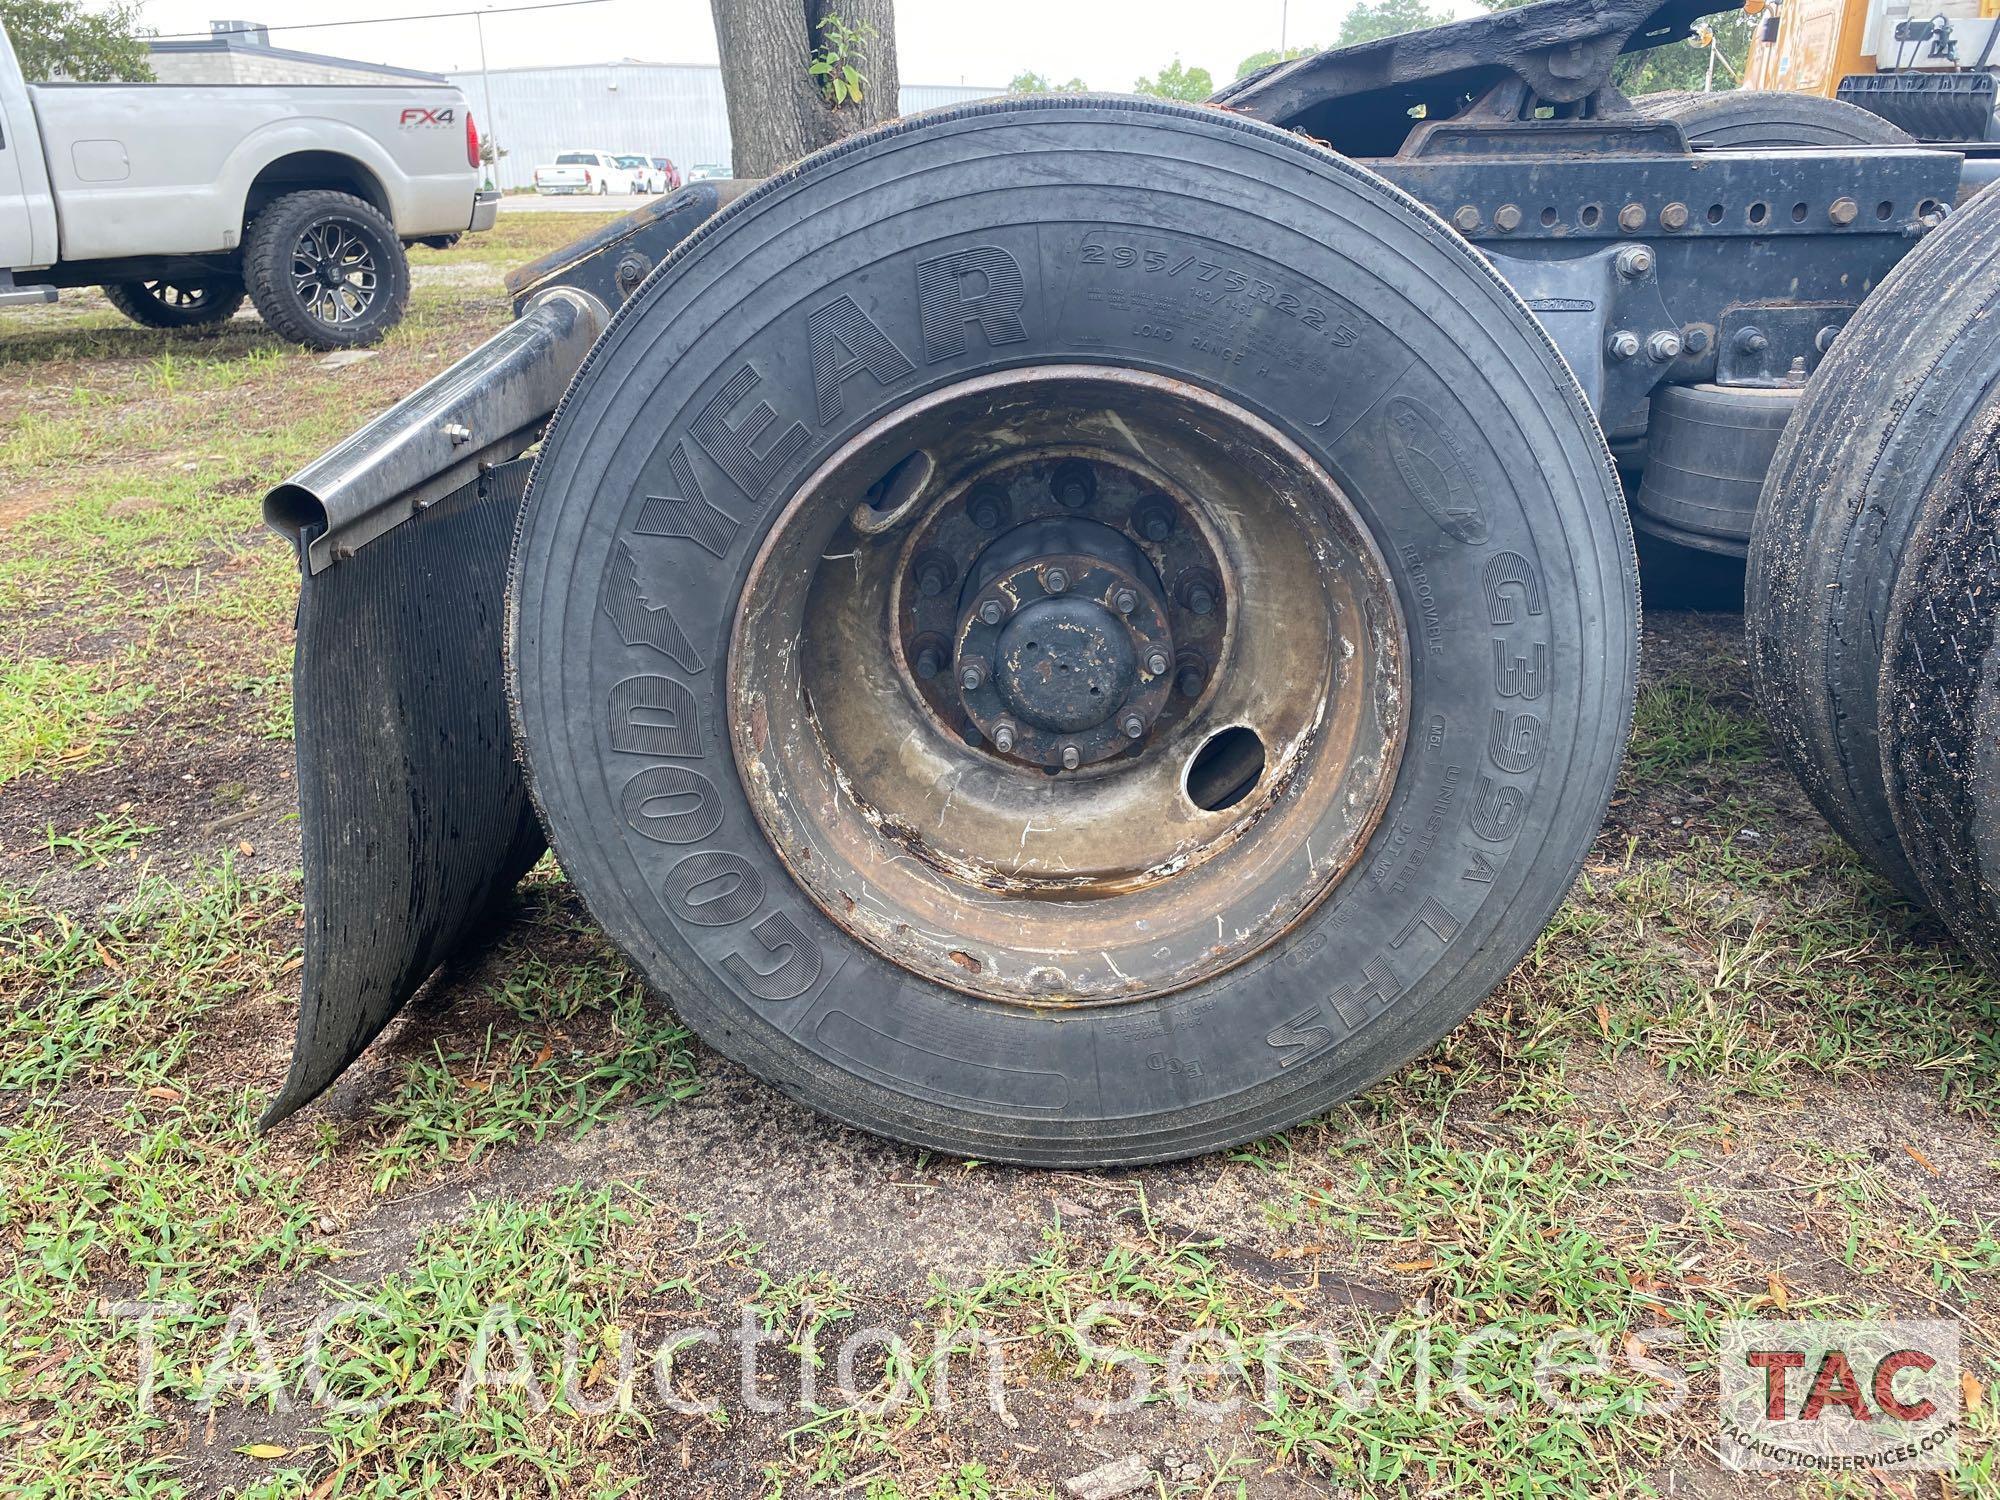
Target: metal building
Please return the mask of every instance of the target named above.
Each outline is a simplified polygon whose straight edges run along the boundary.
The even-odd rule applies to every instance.
[[[684,174],[695,164],[729,165],[730,141],[720,69],[712,65],[674,65],[627,60],[604,65],[498,69],[484,75],[474,70],[446,75],[466,94],[483,135],[495,137],[503,151],[496,180],[503,189],[530,188],[533,169],[564,149],[596,149],[671,158]],[[900,93],[900,110],[907,113],[1002,92],[999,86],[904,85]]]

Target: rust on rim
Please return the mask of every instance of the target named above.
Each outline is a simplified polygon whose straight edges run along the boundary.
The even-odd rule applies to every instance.
[[[737,607],[728,658],[729,733],[742,780],[762,829],[796,881],[833,921],[900,967],[972,996],[1027,1005],[1101,1004],[1154,996],[1211,978],[1259,952],[1297,923],[1350,869],[1386,806],[1406,737],[1407,633],[1383,560],[1346,495],[1306,452],[1254,414],[1200,387],[1140,370],[1045,364],[964,381],[915,400],[842,446],[790,499],[765,538]]]

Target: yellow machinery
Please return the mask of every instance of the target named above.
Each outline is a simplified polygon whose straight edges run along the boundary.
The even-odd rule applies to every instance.
[[[1922,140],[1980,142],[2000,139],[1995,120],[1996,83],[1992,64],[2000,60],[2000,0],[1816,0],[1750,0],[1745,9],[1760,19],[1747,62],[1743,87],[1836,97],[1872,110]]]

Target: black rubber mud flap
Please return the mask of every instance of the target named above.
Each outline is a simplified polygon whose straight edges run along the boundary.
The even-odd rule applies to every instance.
[[[496,899],[510,889],[547,847],[516,765],[502,670],[501,629],[510,540],[533,461],[523,458],[495,466],[375,542],[317,574],[302,569],[294,689],[306,930],[297,1040],[288,1078],[260,1122],[267,1129],[319,1095],[381,1030]]]

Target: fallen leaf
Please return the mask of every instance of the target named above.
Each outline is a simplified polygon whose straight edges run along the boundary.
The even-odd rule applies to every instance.
[[[247,856],[255,853],[254,845],[248,839],[239,841],[238,848],[241,853]]]
[[[1436,1262],[1432,1259],[1421,1259],[1412,1261],[1389,1263],[1386,1268],[1391,1272],[1402,1273],[1410,1273],[1434,1269]]]
[[[1769,1274],[1767,1284],[1769,1299],[1774,1306],[1781,1311],[1789,1310],[1789,1298],[1787,1289],[1780,1275],[1774,1271]]]
[[[1610,1029],[1608,1006],[1600,1001],[1594,1008],[1600,1034],[1608,1038]]]
[[[270,1461],[288,1456],[290,1450],[278,1445],[266,1443],[254,1443],[240,1447],[237,1451],[245,1456],[264,1461]]]
[[[1976,1375],[1968,1370],[1961,1373],[1961,1389],[1967,1411],[1977,1413],[1981,1408],[1984,1391],[1983,1385]]]
[[[1940,1171],[1929,1159],[1925,1154],[1910,1145],[1904,1144],[1901,1148],[1928,1173],[1934,1176],[1941,1175]]]
[[[168,1103],[178,1102],[183,1096],[174,1089],[162,1086],[153,1086],[146,1090],[146,1097]]]

